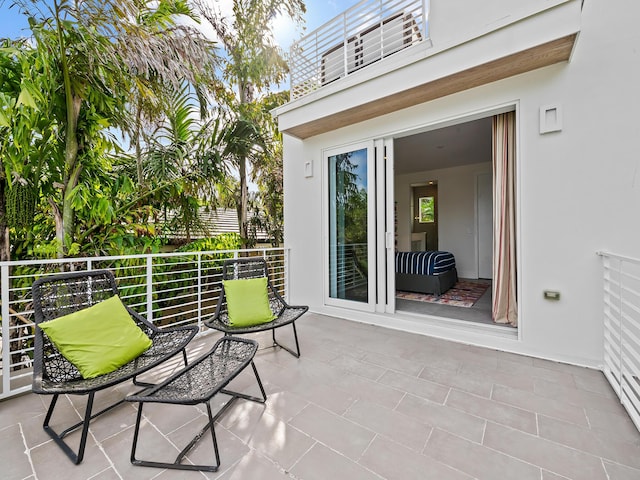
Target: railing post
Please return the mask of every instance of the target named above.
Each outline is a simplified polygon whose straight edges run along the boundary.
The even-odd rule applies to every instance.
[[[346,16],[343,12],[342,16],[343,26],[343,37],[344,35],[343,44],[343,59],[344,77],[348,76],[348,48],[347,25],[347,21]],[[355,50],[355,45],[354,48]]]
[[[289,274],[290,276],[289,267],[289,249],[284,247],[283,252],[283,270],[284,280],[283,278],[284,292],[285,293],[284,297],[287,302],[289,302]]]
[[[197,260],[197,323],[199,328],[201,328],[202,316],[202,253],[198,251]]]
[[[315,41],[314,46],[315,52],[314,56],[317,70],[316,77],[316,84],[313,88],[312,91],[316,90],[322,86],[322,59],[319,47],[318,32],[316,29],[315,37]]]
[[[422,5],[422,37],[425,41],[429,36],[429,13],[428,15],[429,10],[427,6],[427,2],[429,2],[429,0],[423,0]]]
[[[147,311],[146,316],[149,321],[153,323],[153,260],[151,255],[147,255],[146,260],[146,295]]]
[[[623,260],[617,260],[618,266],[618,293],[619,315],[619,361],[620,383],[620,392],[619,397],[623,405],[625,404],[623,391],[624,389],[623,352],[624,345],[623,342],[623,306],[622,295],[623,291],[622,284],[622,270]]]
[[[4,263],[0,268],[0,286],[1,294],[2,342],[2,396],[4,397],[10,390],[11,371],[10,346],[10,322],[9,301],[10,297],[9,266]]]

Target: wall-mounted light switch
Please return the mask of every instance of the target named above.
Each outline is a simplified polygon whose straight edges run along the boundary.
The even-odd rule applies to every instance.
[[[544,298],[548,300],[559,300],[560,298],[560,292],[556,291],[545,290],[543,293],[544,293]]]
[[[304,164],[304,175],[307,179],[308,178],[313,176],[313,161],[306,161]]]

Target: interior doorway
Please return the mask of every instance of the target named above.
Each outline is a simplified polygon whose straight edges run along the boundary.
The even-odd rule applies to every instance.
[[[434,251],[438,250],[438,187],[436,181],[429,181],[427,185],[412,186],[413,214],[411,248],[412,251],[423,251],[425,250]]]
[[[404,287],[396,290],[396,308],[398,312],[441,317],[494,325],[492,318],[492,294],[491,281],[493,224],[492,219],[493,198],[492,171],[492,116],[483,117],[422,131],[394,139],[394,203],[398,211],[398,252],[448,252],[454,255],[458,281],[441,295],[433,291],[429,285],[398,283]],[[396,265],[396,279],[400,274],[404,278],[408,275]]]

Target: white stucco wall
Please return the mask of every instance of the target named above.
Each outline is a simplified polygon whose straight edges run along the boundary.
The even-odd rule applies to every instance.
[[[582,28],[571,62],[552,66],[490,84],[305,140],[285,136],[285,244],[291,248],[291,298],[294,303],[304,303],[317,311],[506,350],[595,367],[602,363],[602,271],[597,251],[604,250],[640,258],[640,122],[637,117],[640,110],[640,32],[636,24],[640,14],[640,3],[635,0],[613,0],[606,2],[586,0],[583,7]],[[493,110],[507,105],[516,105],[518,126],[519,288],[520,325],[517,338],[507,338],[444,327],[423,328],[408,319],[328,308],[323,305],[323,246],[322,188],[322,149],[385,136]],[[551,104],[563,109],[563,131],[539,134],[539,108]],[[427,61],[409,66],[403,77],[413,78],[429,68]],[[553,303],[542,298],[544,289],[560,290],[561,300]],[[313,161],[314,175],[308,179],[304,175],[304,161]]]

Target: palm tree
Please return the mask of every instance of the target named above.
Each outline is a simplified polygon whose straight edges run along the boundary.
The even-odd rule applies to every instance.
[[[154,133],[143,161],[143,180],[146,185],[154,186],[164,183],[167,187],[159,191],[155,199],[156,206],[163,211],[164,221],[170,229],[185,228],[187,242],[191,242],[191,231],[196,230],[203,231],[203,225],[200,219],[199,213],[203,200],[213,201],[215,197],[211,192],[211,187],[222,174],[218,142],[210,144],[211,139],[219,138],[218,122],[214,121],[203,124],[197,116],[197,102],[186,83],[181,90],[177,91],[167,99],[167,104],[164,109],[166,116],[165,120]]]
[[[245,242],[248,237],[247,218],[248,192],[247,178],[250,167],[256,168],[266,153],[270,140],[267,132],[262,129],[262,110],[257,103],[262,95],[283,80],[288,70],[282,52],[275,43],[270,23],[278,15],[286,15],[299,22],[306,9],[303,0],[233,0],[233,17],[229,20],[218,10],[213,9],[210,2],[196,0],[196,7],[200,13],[213,27],[225,51],[224,77],[230,88],[235,90],[220,98],[226,99],[228,111],[235,115],[227,138],[227,159],[231,161],[238,174],[240,183],[238,204],[240,232]]]

